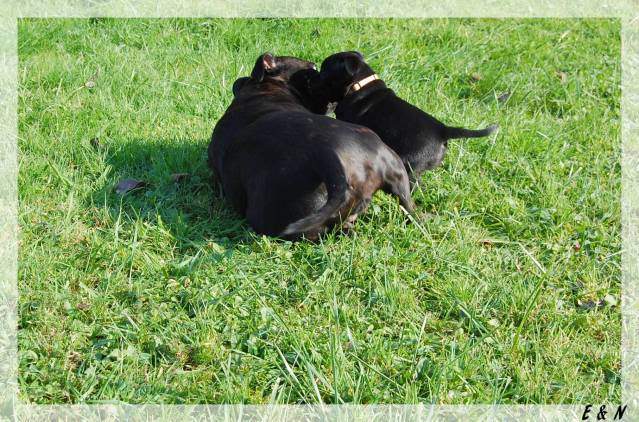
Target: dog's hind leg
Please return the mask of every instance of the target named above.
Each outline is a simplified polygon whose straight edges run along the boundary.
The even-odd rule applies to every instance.
[[[415,204],[411,196],[411,190],[408,176],[403,166],[402,166],[400,171],[396,169],[388,169],[384,177],[384,186],[381,188],[387,193],[393,194],[398,197],[401,205],[406,209],[406,211],[412,214],[415,209]]]
[[[315,232],[318,234],[326,230],[326,223],[339,216],[339,212],[350,200],[350,194],[347,179],[343,165],[336,154],[332,153],[321,160],[314,162],[314,170],[326,186],[327,194],[327,201],[321,208],[314,213],[290,224],[280,234],[280,236],[289,236],[298,233],[307,236]]]

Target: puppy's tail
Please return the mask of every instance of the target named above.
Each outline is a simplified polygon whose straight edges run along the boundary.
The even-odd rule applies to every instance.
[[[445,132],[445,139],[467,138],[471,138],[484,137],[489,135],[496,131],[500,127],[495,124],[480,130],[474,130],[462,128],[452,127],[446,127]]]
[[[343,207],[347,200],[348,183],[344,169],[339,158],[335,156],[320,165],[321,171],[321,177],[326,185],[327,193],[327,201],[317,212],[301,219],[288,225],[280,235],[281,236],[301,235],[321,228],[326,221],[336,216],[337,212]]]

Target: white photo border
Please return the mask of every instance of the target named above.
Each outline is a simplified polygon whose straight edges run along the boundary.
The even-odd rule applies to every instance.
[[[509,419],[538,421],[581,420],[586,403],[578,405],[348,405],[131,405],[119,402],[96,405],[39,405],[21,404],[18,398],[17,321],[18,194],[17,187],[17,119],[18,89],[17,19],[32,17],[194,17],[350,17],[361,18],[370,17],[437,18],[446,17],[491,18],[596,17],[621,19],[622,54],[622,158],[622,404],[627,406],[625,419],[639,420],[639,205],[639,0],[595,0],[564,2],[549,0],[388,0],[383,3],[372,0],[242,0],[138,0],[10,0],[0,14],[0,421],[9,420],[211,420],[384,420],[498,420]],[[594,420],[601,404],[593,404],[590,416]],[[608,411],[616,410],[618,403],[608,403]]]

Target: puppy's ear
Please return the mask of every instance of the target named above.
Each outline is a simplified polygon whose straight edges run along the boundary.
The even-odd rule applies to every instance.
[[[357,72],[359,69],[362,62],[361,58],[354,55],[350,55],[352,56],[347,56],[344,61],[344,67],[346,71],[347,71],[349,75],[354,76]]]
[[[251,78],[259,82],[263,80],[266,74],[272,73],[276,68],[276,62],[274,56],[270,53],[263,53],[257,60],[251,74]]]

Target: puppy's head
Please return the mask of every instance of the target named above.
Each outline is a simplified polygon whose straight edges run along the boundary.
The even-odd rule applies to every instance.
[[[313,84],[313,93],[317,95],[324,95],[329,102],[341,101],[347,95],[353,84],[366,77],[375,74],[364,60],[363,55],[356,51],[349,51],[334,54],[326,58],[323,62],[320,69],[320,76],[317,83]]]
[[[310,69],[315,69],[316,67],[314,63],[293,57],[285,56],[275,56],[270,53],[263,53],[257,60],[251,74],[251,78],[257,82],[262,82],[267,79],[278,80],[285,83],[289,82],[292,76],[298,72]]]

